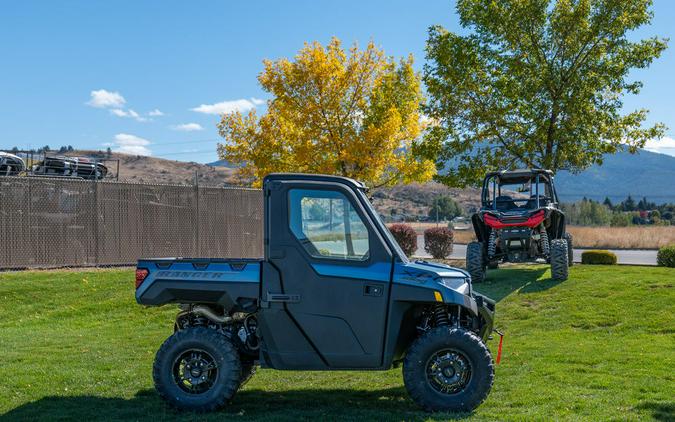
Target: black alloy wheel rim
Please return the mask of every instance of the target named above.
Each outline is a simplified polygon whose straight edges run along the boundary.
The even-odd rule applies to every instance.
[[[178,356],[174,362],[172,370],[174,382],[180,389],[189,394],[202,394],[210,390],[214,385],[218,376],[218,368],[214,358],[206,351],[199,349],[189,349]]]
[[[471,380],[472,370],[470,360],[462,353],[456,350],[450,349],[443,349],[433,354],[428,360],[426,366],[426,373],[427,381],[434,390],[442,394],[449,395],[453,395],[459,393],[464,390]]]

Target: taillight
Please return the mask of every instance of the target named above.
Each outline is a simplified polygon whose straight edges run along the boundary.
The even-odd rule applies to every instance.
[[[148,275],[149,273],[150,272],[146,269],[136,269],[135,278],[135,286],[137,290],[139,287]]]

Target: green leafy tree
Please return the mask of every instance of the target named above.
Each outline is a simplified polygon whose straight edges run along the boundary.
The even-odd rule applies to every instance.
[[[611,212],[607,206],[598,202],[585,198],[581,201],[570,204],[563,204],[562,208],[565,213],[568,222],[571,224],[586,226],[595,226],[610,225],[612,218]]]
[[[605,197],[603,204],[609,208],[609,209],[613,209],[614,207],[609,197]]]
[[[626,227],[632,225],[633,216],[631,213],[621,212],[614,212],[612,215],[610,225],[613,227]]]
[[[637,206],[635,201],[630,194],[628,196],[626,200],[621,202],[622,203],[618,206],[624,211],[633,211],[637,210]]]
[[[434,220],[437,216],[441,220],[451,220],[454,218],[463,214],[463,210],[461,206],[452,198],[448,196],[441,196],[435,200],[429,212],[429,216]]]
[[[428,155],[437,158],[437,164],[449,168],[448,173],[437,178],[444,183],[462,185],[479,180],[488,169],[511,168],[524,166],[579,171],[602,161],[603,154],[614,153],[623,148],[635,153],[649,139],[661,137],[666,129],[661,123],[644,128],[648,111],[644,109],[624,112],[622,98],[627,94],[638,94],[643,83],[627,79],[632,70],[645,68],[665,50],[668,41],[656,37],[633,42],[627,38],[628,33],[650,23],[652,16],[650,0],[457,0],[457,10],[464,35],[455,34],[439,26],[430,28],[424,77],[430,99],[424,113],[436,124],[428,131],[424,147]]]

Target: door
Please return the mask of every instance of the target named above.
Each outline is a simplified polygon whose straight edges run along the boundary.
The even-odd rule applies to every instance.
[[[269,210],[268,255],[269,263],[276,268],[281,278],[280,292],[267,291],[274,286],[266,284],[263,276],[262,297],[273,300],[278,297],[283,301],[288,323],[296,326],[287,328],[289,333],[298,329],[327,368],[372,368],[381,366],[392,263],[392,254],[375,228],[369,215],[352,190],[338,183],[286,182],[276,181],[266,196]],[[276,338],[272,341],[278,348],[296,347],[278,338],[285,330],[275,330],[266,334]],[[282,356],[285,350],[275,350]],[[276,292],[284,296],[274,296]]]

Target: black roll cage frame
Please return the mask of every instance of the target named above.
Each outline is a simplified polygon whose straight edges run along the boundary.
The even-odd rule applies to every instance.
[[[494,211],[497,211],[497,203],[496,198],[501,195],[501,186],[502,186],[500,174],[498,173],[491,173],[486,176],[483,183],[481,199],[482,205],[483,208],[487,208],[490,202]],[[533,172],[535,179],[535,197],[536,201],[535,205],[535,209],[540,208],[541,204],[540,205],[539,185],[541,180],[541,176],[544,176],[544,183],[547,183],[550,187],[552,198],[552,203],[558,204],[558,198],[553,181],[553,176],[538,172]],[[489,187],[490,181],[492,184],[492,199],[488,198],[489,192]],[[532,177],[530,176],[529,180],[531,181]],[[498,179],[501,182],[497,184]]]

